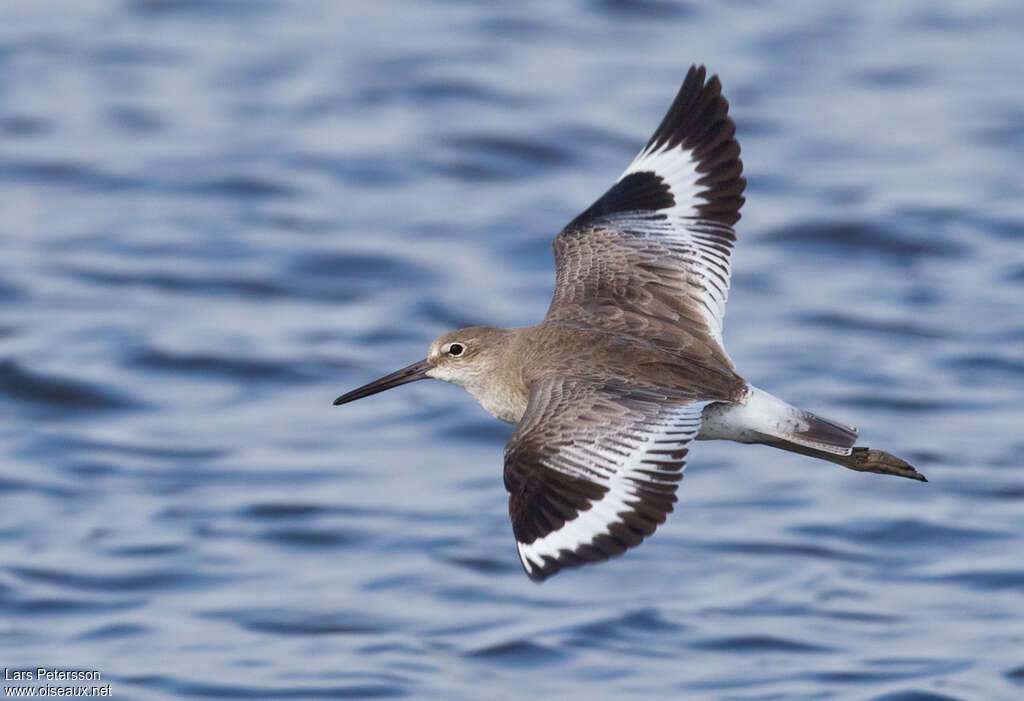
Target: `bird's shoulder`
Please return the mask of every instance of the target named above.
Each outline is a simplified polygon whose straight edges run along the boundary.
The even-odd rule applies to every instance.
[[[567,378],[600,384],[617,385],[681,393],[696,400],[732,400],[741,395],[747,382],[735,372],[730,361],[719,352],[717,344],[707,342],[704,337],[695,334],[692,343],[679,346],[677,333],[661,339],[651,325],[646,328],[654,337],[609,330],[601,325],[589,326],[578,321],[571,323],[547,321],[524,330],[517,342],[521,344],[516,357],[523,359],[522,376],[527,388],[541,380]]]

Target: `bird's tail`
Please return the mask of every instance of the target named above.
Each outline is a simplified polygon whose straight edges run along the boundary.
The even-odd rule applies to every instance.
[[[912,465],[886,452],[855,445],[858,430],[794,407],[764,391],[750,385],[742,400],[734,403],[720,402],[709,404],[704,410],[699,439],[724,439],[747,443],[759,443],[832,462],[857,471],[895,475],[923,481],[928,481]]]
[[[794,407],[765,391],[749,385],[746,394],[741,401],[734,403],[717,403],[710,405],[704,410],[703,421],[700,438],[724,439],[750,443],[785,442],[817,451],[840,456],[849,456],[857,439],[857,430]]]

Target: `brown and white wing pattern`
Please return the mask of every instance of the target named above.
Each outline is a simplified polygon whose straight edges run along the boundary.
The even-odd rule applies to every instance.
[[[526,573],[534,580],[543,580],[561,569],[604,560],[637,545],[657,528],[672,510],[689,445],[699,431],[702,409],[708,402],[662,392],[603,384],[586,379],[542,379],[533,387],[526,412],[505,450],[504,482],[510,494],[509,511],[520,557]]]
[[[704,67],[691,67],[672,105],[654,135],[613,187],[565,228],[553,242],[556,261],[556,291],[546,319],[552,321],[581,322],[625,332],[642,333],[658,343],[687,345],[711,337],[728,364],[722,345],[722,325],[730,278],[730,257],[745,186],[734,127],[717,75],[707,80]]]

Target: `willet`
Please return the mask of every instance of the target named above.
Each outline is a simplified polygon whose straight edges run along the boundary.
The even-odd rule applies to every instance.
[[[338,397],[336,406],[416,380],[434,378],[462,385],[491,415],[517,426],[504,451],[504,481],[509,494],[509,511],[522,565],[532,580],[543,580],[561,569],[603,560],[622,553],[653,533],[672,510],[691,440],[716,439],[763,444],[833,462],[854,470],[927,480],[909,464],[885,452],[856,446],[857,430],[791,406],[738,376],[722,342],[722,325],[730,277],[730,257],[745,186],[735,128],[717,75],[707,80],[705,67],[692,66],[661,125],[616,183],[555,237],[556,283],[551,305],[541,324],[523,328],[472,327],[445,334],[431,344],[427,358]]]

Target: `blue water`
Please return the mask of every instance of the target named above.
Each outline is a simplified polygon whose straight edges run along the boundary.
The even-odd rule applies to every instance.
[[[1024,5],[1016,2],[686,3],[632,0],[569,3],[56,1],[0,5],[0,667],[98,669],[120,699],[485,698],[489,699],[1024,699],[1024,370]],[[507,517],[500,452],[510,432],[454,386],[423,382],[337,409],[337,394],[422,357],[437,334],[472,323],[528,325],[544,315],[553,279],[550,238],[615,180],[658,122],[691,61],[720,73],[736,119],[748,181],[725,337],[743,376],[792,402],[860,428],[864,443],[907,457],[929,476],[929,484],[859,473],[764,448],[703,442],[694,449],[676,512],[654,538],[622,558],[533,584],[521,573]]]

